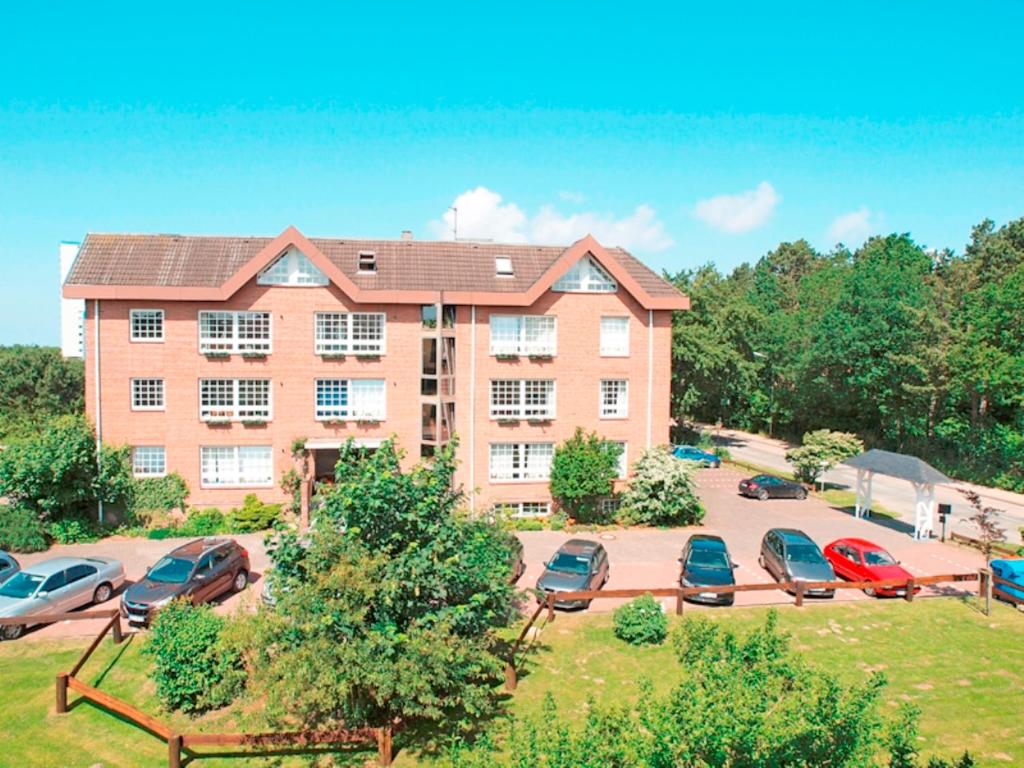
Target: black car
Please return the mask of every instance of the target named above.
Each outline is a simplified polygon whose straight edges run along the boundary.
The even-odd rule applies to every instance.
[[[134,624],[148,624],[155,612],[176,598],[188,597],[194,605],[209,601],[228,591],[241,591],[248,583],[250,565],[247,551],[231,538],[207,537],[194,540],[170,552],[149,569],[144,577],[123,592],[121,602],[121,615]]]
[[[792,498],[802,500],[807,498],[807,489],[799,483],[767,474],[761,474],[750,478],[742,480],[739,484],[739,493],[744,496],[765,500],[772,498]]]
[[[561,546],[548,563],[537,583],[537,589],[541,594],[540,600],[549,593],[598,590],[607,582],[609,575],[609,563],[606,551],[600,543],[583,539],[572,539]],[[556,598],[555,606],[559,608],[575,608],[588,606],[590,600],[563,601]]]
[[[703,534],[697,534],[691,536],[684,547],[680,559],[681,566],[680,585],[684,587],[705,587],[729,585],[735,585],[734,570],[736,566],[731,560],[724,540],[718,536]],[[707,592],[685,596],[687,601],[717,605],[732,605],[734,601],[734,592],[725,593]]]

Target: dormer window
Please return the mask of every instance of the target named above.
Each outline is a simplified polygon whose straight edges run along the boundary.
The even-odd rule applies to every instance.
[[[294,248],[289,248],[268,267],[259,274],[257,281],[258,285],[281,286],[323,286],[329,283],[328,278],[302,253]]]
[[[372,251],[361,251],[358,255],[358,271],[361,272],[375,273],[377,269],[376,253]]]
[[[496,276],[503,277],[512,277],[514,274],[511,257],[499,255],[500,256],[495,256],[495,270]]]
[[[591,256],[579,260],[552,286],[552,290],[558,292],[593,293],[613,293],[618,289],[615,281],[602,266],[595,261]]]

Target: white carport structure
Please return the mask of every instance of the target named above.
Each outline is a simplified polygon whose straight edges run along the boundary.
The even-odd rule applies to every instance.
[[[870,514],[872,499],[872,481],[875,474],[903,479],[911,483],[916,491],[914,538],[920,540],[928,539],[933,532],[936,503],[934,486],[952,483],[949,478],[925,462],[915,457],[876,449],[872,449],[849,459],[842,463],[857,469],[855,516],[861,518]]]

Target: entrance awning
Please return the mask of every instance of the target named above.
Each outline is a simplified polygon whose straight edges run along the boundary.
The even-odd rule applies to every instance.
[[[312,438],[305,441],[304,447],[308,450],[320,450],[332,449],[337,450],[349,440],[349,438]],[[352,439],[354,446],[361,448],[379,448],[383,442],[384,438],[376,438],[356,437]]]

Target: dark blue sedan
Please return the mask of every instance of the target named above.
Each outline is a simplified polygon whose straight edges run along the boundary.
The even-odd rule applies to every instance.
[[[1024,603],[1024,559],[1001,559],[991,561],[990,566],[994,575],[1017,586],[1013,587],[997,584],[993,586],[993,597],[1011,602]]]
[[[720,459],[717,455],[703,450],[694,446],[679,445],[673,447],[672,453],[676,458],[697,463],[701,466],[716,468],[720,467]]]

